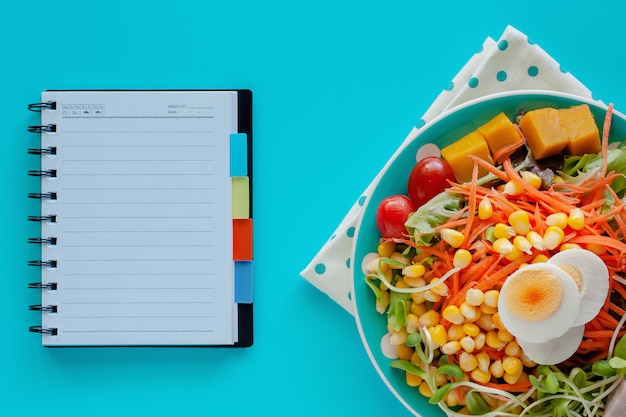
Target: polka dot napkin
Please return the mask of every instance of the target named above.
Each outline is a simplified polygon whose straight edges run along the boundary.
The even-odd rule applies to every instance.
[[[573,94],[592,99],[591,92],[570,73],[566,71],[547,53],[524,34],[509,25],[498,41],[488,37],[482,47],[465,65],[433,103],[405,139],[405,143],[414,139],[426,123],[442,113],[470,100],[494,93],[516,90],[550,90]],[[357,223],[362,212],[364,203],[374,187],[370,184],[349,211],[329,239],[305,269],[301,272],[301,276],[322,291],[349,312],[353,314],[353,306],[350,298],[351,284],[350,258]]]

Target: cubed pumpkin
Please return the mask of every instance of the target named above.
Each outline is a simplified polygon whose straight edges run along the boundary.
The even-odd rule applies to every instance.
[[[548,107],[529,111],[521,118],[519,125],[526,139],[526,142],[532,153],[536,159],[541,159],[561,153],[565,148],[569,141],[566,131],[562,128],[560,118],[560,111],[554,108]]]
[[[566,147],[567,154],[572,155],[582,155],[590,153],[595,154],[601,152],[601,143],[599,131],[592,112],[587,104],[584,104],[559,110],[560,114],[561,126],[565,131],[569,141]]]
[[[520,135],[514,124],[505,113],[501,112],[486,123],[482,125],[477,129],[482,135],[487,143],[492,156],[494,156],[503,147],[517,143],[520,139]],[[496,161],[496,163],[502,163],[501,159],[500,161]]]
[[[468,155],[473,155],[490,163],[493,163],[488,145],[481,133],[475,130],[453,143],[449,145],[441,150],[442,157],[450,164],[456,179],[460,183],[469,182],[471,179],[474,161]],[[484,176],[487,172],[483,168],[479,168],[479,177]]]

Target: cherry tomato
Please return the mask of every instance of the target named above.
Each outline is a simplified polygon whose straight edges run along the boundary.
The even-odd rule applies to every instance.
[[[436,156],[431,156],[418,161],[411,171],[408,182],[408,195],[411,200],[417,209],[418,208],[449,186],[448,180],[455,181],[455,176],[448,162]]]
[[[407,196],[403,195],[395,195],[382,200],[377,208],[376,215],[376,223],[382,236],[386,238],[401,237],[408,233],[404,225],[409,215],[415,211],[415,206]]]

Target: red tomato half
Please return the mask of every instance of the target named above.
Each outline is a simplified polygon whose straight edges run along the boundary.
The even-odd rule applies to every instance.
[[[431,156],[418,161],[411,171],[408,182],[408,195],[417,209],[449,186],[448,181],[455,181],[455,176],[448,162],[436,156]]]
[[[415,211],[415,206],[407,196],[401,195],[395,195],[382,200],[377,208],[376,215],[376,223],[381,234],[384,238],[402,237],[408,233],[404,225],[409,215]]]

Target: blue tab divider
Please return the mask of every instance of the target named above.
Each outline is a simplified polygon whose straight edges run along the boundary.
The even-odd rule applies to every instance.
[[[235,133],[230,135],[230,177],[244,176],[248,176],[248,158],[247,135],[244,133]]]
[[[235,303],[244,303],[249,304],[253,303],[253,261],[234,261],[235,295],[234,293]]]

